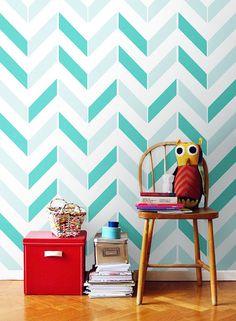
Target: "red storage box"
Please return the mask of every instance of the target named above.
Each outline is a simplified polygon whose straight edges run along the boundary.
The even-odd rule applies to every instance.
[[[81,295],[83,291],[84,278],[86,231],[81,231],[77,237],[63,238],[59,238],[49,231],[32,231],[23,239],[24,249],[24,290],[25,294],[62,294]]]

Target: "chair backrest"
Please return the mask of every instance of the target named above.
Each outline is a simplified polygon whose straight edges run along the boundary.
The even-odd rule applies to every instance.
[[[155,162],[157,156],[159,161],[163,160],[163,167],[164,165],[163,173],[165,174],[167,171],[167,160],[166,160],[168,153],[169,149],[171,149],[175,148],[176,144],[177,143],[173,141],[169,141],[167,142],[161,142],[151,146],[143,153],[140,159],[139,164],[138,172],[139,186],[140,192],[143,192],[143,164],[147,157],[149,157],[149,167],[151,176],[151,180],[152,190],[154,193],[156,191],[155,182],[156,182],[154,172],[156,173]],[[203,157],[202,164],[204,175],[204,184],[203,188],[204,192],[204,208],[208,208],[209,183],[209,179],[207,163]],[[155,160],[154,157],[154,153],[155,155]],[[159,177],[160,178],[161,174]]]

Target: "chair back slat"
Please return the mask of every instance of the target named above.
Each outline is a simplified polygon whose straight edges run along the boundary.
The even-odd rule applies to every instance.
[[[150,158],[151,171],[152,175],[152,191],[155,192],[155,186],[154,171],[153,162],[152,151],[149,152]]]
[[[166,145],[164,145],[164,160],[163,158],[164,164],[164,174],[166,174],[167,167],[166,166]]]

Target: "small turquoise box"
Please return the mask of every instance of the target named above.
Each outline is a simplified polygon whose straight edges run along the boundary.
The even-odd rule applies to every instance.
[[[121,232],[120,227],[113,227],[107,226],[103,226],[102,229],[102,238],[111,239],[120,239],[120,234]]]

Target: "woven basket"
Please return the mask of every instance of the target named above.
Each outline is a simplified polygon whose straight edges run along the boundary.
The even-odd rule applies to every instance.
[[[49,220],[52,232],[58,237],[73,237],[78,236],[81,230],[81,226],[84,220],[86,214],[85,210],[78,205],[73,203],[68,203],[63,199],[57,198],[52,200],[48,208]]]

